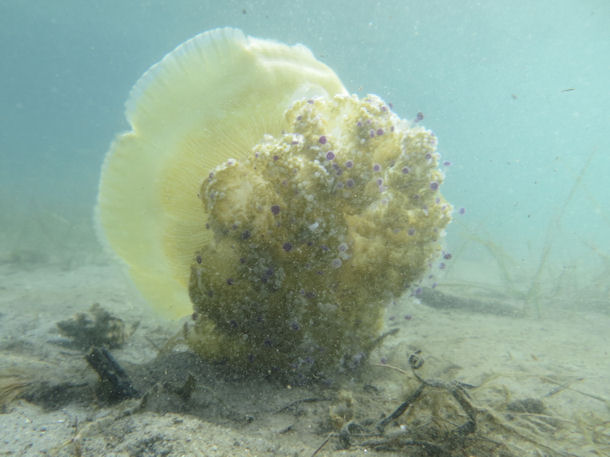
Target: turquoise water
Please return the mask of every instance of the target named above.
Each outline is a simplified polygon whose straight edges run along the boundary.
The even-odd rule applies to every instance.
[[[226,385],[221,376],[194,384],[189,359],[175,365],[155,360],[145,378],[165,392],[201,395],[191,411],[202,420],[193,424],[191,414],[167,415],[162,400],[155,416],[111,411],[93,393],[95,376],[76,351],[61,343],[56,323],[88,308],[94,300],[124,319],[133,336],[117,358],[132,368],[163,353],[159,348],[174,347],[178,326],[191,324],[190,316],[177,323],[159,322],[122,278],[97,241],[93,219],[101,164],[113,138],[129,128],[123,108],[134,82],[153,64],[184,41],[205,30],[231,25],[254,37],[307,45],[317,58],[333,68],[350,92],[379,94],[402,118],[413,119],[423,113],[422,123],[436,133],[447,176],[440,191],[455,206],[454,221],[448,226],[444,259],[437,260],[423,286],[438,284],[438,289],[388,305],[387,328],[402,332],[389,336],[369,367],[388,363],[406,367],[406,355],[421,345],[432,371],[484,387],[474,392],[475,404],[503,411],[509,399],[544,399],[551,422],[517,422],[511,409],[511,425],[527,424],[527,434],[494,433],[489,436],[512,445],[533,433],[557,447],[582,455],[601,455],[608,447],[608,320],[610,316],[610,75],[610,0],[288,0],[0,0],[0,431],[0,455],[98,455],[135,446],[134,455],[167,455],[165,444],[178,455],[218,455],[216,443],[230,455],[272,454],[293,439],[296,451],[285,455],[311,455],[322,441],[329,404],[297,414],[283,428],[276,420],[275,406],[315,395],[297,389],[247,383]],[[386,415],[409,389],[410,381],[388,370],[356,399],[384,396]],[[33,386],[43,400],[9,402]],[[437,309],[423,297],[437,292],[442,306],[468,310]],[[60,397],[56,409],[43,410],[47,396],[54,401],[56,386]],[[69,396],[78,386],[91,390],[83,399]],[[162,372],[171,380],[189,374],[185,384],[166,384]],[[170,412],[182,411],[183,403],[167,401]],[[366,412],[378,416],[382,403]],[[262,416],[250,424],[251,410]],[[331,440],[325,450],[331,453],[336,443]],[[231,422],[225,429],[211,427]]]
[[[463,259],[494,263],[498,261],[472,237],[497,244],[526,274],[537,269],[545,246],[550,246],[548,274],[558,274],[566,269],[585,281],[607,269],[610,216],[608,205],[610,98],[610,3],[603,0],[523,1],[291,1],[118,1],[90,2],[62,0],[52,2],[6,0],[0,3],[0,122],[0,202],[1,206],[0,253],[19,248],[51,249],[36,230],[59,233],[53,241],[70,232],[69,250],[97,249],[91,222],[100,165],[114,134],[127,128],[122,109],[133,82],[152,64],[183,41],[203,30],[229,25],[243,29],[249,35],[308,45],[317,57],[334,69],[351,92],[377,94],[392,104],[401,117],[414,118],[419,111],[424,114],[423,123],[438,135],[443,158],[452,162],[442,191],[455,206],[467,209],[449,229],[448,247]]]

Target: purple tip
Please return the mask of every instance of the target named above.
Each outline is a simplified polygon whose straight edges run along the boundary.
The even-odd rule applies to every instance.
[[[319,143],[322,144],[326,144],[327,140],[326,136],[323,135],[319,137]]]
[[[273,205],[272,204],[271,209],[272,214],[277,215],[279,214],[280,210],[280,206],[278,205]]]
[[[430,185],[430,189],[434,191],[438,190],[439,186],[438,182],[431,182]]]
[[[326,155],[327,160],[331,161],[332,160],[335,158],[335,154],[331,151],[329,151]]]

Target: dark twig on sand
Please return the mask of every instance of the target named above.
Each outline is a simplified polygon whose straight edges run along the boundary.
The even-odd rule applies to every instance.
[[[93,347],[85,357],[89,365],[96,371],[100,378],[100,388],[99,392],[109,401],[119,401],[140,396],[139,392],[134,388],[127,374],[107,349],[100,347]]]

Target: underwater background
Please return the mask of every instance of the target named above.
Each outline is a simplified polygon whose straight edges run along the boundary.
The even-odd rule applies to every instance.
[[[2,0],[0,12],[0,262],[26,267],[42,263],[60,263],[68,269],[77,264],[105,261],[95,235],[93,216],[101,162],[114,136],[128,128],[122,111],[131,87],[145,70],[183,41],[206,29],[232,25],[252,36],[308,45],[316,57],[334,69],[350,92],[379,94],[403,118],[412,119],[423,112],[423,124],[437,133],[442,159],[450,162],[442,192],[456,208],[454,222],[448,227],[447,248],[454,255],[445,272],[434,271],[441,281],[443,273],[468,283],[493,283],[525,298],[545,288],[554,300],[560,292],[587,291],[599,305],[608,308],[609,239],[610,151],[610,3],[604,0],[472,1],[317,1],[167,1],[161,0],[85,2],[74,0],[40,1]]]
[[[181,456],[187,455],[276,456],[386,455],[591,456],[610,455],[610,279],[610,0],[291,0],[0,0],[0,455],[65,457],[78,455]],[[237,363],[232,369],[191,352],[185,341],[197,312],[172,321],[155,314],[98,240],[94,215],[102,163],[113,139],[130,128],[123,113],[131,88],[145,71],[180,44],[203,31],[226,26],[239,28],[248,36],[307,46],[318,59],[334,70],[350,93],[379,95],[402,118],[418,122],[436,134],[444,178],[440,191],[454,207],[442,256],[430,265],[430,275],[386,307],[384,331],[369,354],[352,358],[355,372],[337,373],[312,384],[252,376]],[[112,352],[128,391],[118,402],[96,360],[103,348],[112,360]],[[355,319],[353,335],[363,322]]]

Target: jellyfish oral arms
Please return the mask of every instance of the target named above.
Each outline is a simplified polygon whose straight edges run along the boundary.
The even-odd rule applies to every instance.
[[[190,292],[196,312],[202,319],[191,336],[191,344],[202,354],[240,360],[244,365],[263,370],[278,369],[308,374],[352,366],[371,349],[380,332],[385,305],[422,277],[431,261],[441,253],[441,240],[452,210],[438,190],[444,174],[439,170],[435,136],[430,131],[402,120],[380,99],[372,94],[365,98],[341,94],[297,101],[285,113],[286,128],[277,136],[266,135],[245,158],[220,165],[203,181],[200,192],[212,237],[195,253],[203,262],[192,262]],[[210,344],[210,320],[223,344]]]

